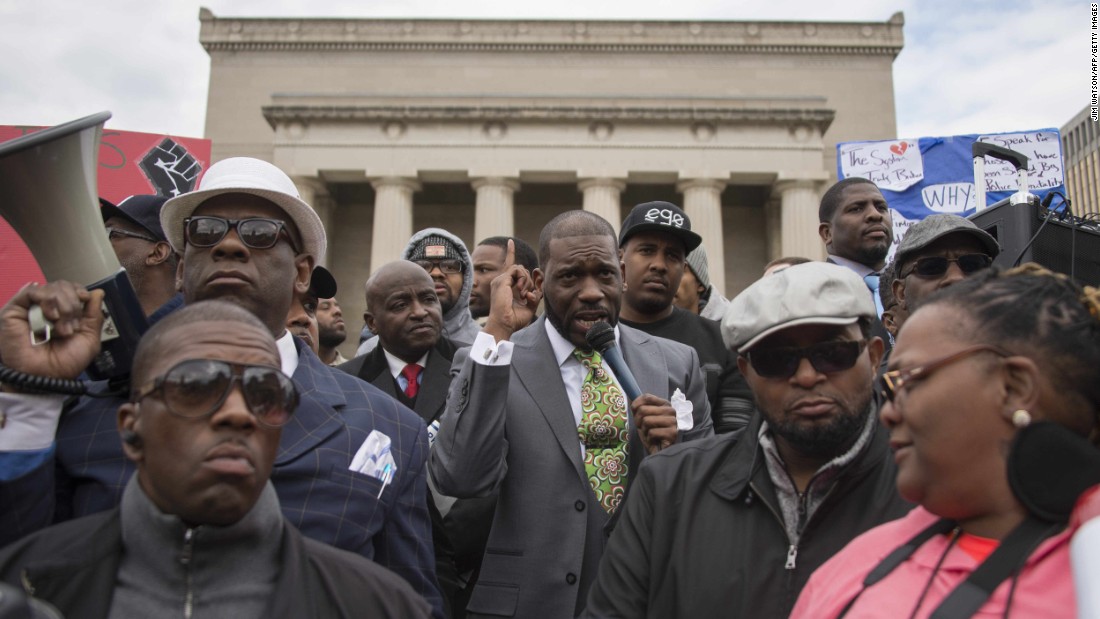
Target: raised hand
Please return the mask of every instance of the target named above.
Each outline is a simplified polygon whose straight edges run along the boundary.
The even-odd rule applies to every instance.
[[[508,240],[504,264],[500,274],[492,281],[490,311],[484,330],[495,337],[497,341],[509,339],[512,333],[528,325],[533,318],[541,297],[535,285],[533,277],[523,266],[515,264],[515,250],[513,241]]]
[[[82,286],[66,281],[57,281],[43,286],[28,283],[0,311],[0,361],[6,366],[25,373],[55,378],[75,378],[90,365],[100,349],[100,334],[104,319],[102,308],[104,294],[102,290],[89,291]],[[29,318],[32,306],[38,306],[46,320],[53,324],[49,341],[37,344],[32,343],[32,328]]]

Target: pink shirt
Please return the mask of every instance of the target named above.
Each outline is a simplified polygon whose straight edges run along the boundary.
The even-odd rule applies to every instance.
[[[893,618],[909,616],[930,579],[932,583],[917,615],[918,619],[928,617],[949,593],[969,576],[979,563],[955,545],[948,550],[949,538],[942,534],[928,541],[884,579],[865,589],[844,619]],[[817,619],[838,617],[846,604],[860,592],[864,578],[885,556],[936,521],[937,517],[918,506],[903,518],[879,526],[858,537],[814,572],[801,594],[791,615],[792,619]],[[1071,534],[1067,529],[1046,540],[1028,559],[1017,581],[1009,616],[1014,619],[1076,617],[1075,593],[1070,564],[1069,545]],[[1000,585],[974,617],[1003,617],[1012,580],[1008,579]],[[935,567],[942,557],[944,561],[936,572]]]

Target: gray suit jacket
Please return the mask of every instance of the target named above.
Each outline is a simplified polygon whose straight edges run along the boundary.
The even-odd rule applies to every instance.
[[[430,460],[430,471],[441,493],[459,497],[483,496],[499,490],[499,498],[479,581],[468,605],[469,616],[508,616],[553,619],[573,617],[582,609],[610,529],[607,514],[597,504],[585,473],[576,424],[544,325],[545,316],[511,337],[514,347],[511,366],[483,366],[468,359],[468,348],[455,354],[455,376]],[[693,348],[620,325],[620,348],[642,391],[668,399],[678,387],[694,405],[694,429],[681,432],[680,441],[713,435],[710,410],[696,352]],[[631,438],[628,475],[636,472],[646,452],[636,432]]]

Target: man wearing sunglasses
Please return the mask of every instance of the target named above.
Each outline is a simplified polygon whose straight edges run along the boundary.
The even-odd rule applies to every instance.
[[[902,239],[894,259],[896,278],[893,282],[893,293],[906,315],[912,314],[924,299],[939,289],[949,286],[976,272],[990,267],[1002,248],[993,237],[966,218],[950,214],[934,214],[911,226]]]
[[[905,514],[911,507],[899,498],[894,484],[895,468],[885,432],[878,423],[872,383],[883,351],[882,340],[869,334],[875,308],[862,279],[847,268],[815,261],[793,266],[757,281],[732,300],[722,324],[723,340],[738,356],[738,363],[755,396],[758,410],[746,430],[674,447],[644,461],[604,555],[585,617],[786,617],[811,573],[859,533]]]
[[[55,605],[66,617],[175,616],[189,606],[197,616],[267,617],[348,617],[352,608],[356,616],[429,617],[429,605],[395,574],[360,556],[304,538],[280,511],[279,500],[269,480],[279,447],[280,433],[295,413],[300,399],[296,387],[280,369],[279,350],[267,327],[243,308],[218,300],[189,305],[154,325],[139,344],[129,401],[118,410],[118,428],[126,457],[137,465],[117,508],[37,532],[0,552],[0,577]]]
[[[168,239],[182,255],[178,277],[186,304],[217,298],[243,307],[259,318],[278,341],[282,371],[293,379],[301,395],[300,409],[284,429],[272,479],[287,518],[308,537],[363,555],[398,573],[432,604],[436,617],[444,616],[434,572],[426,484],[427,431],[420,417],[368,383],[324,365],[309,348],[289,334],[285,325],[295,295],[307,292],[314,265],[324,260],[327,241],[319,216],[300,197],[290,177],[268,162],[244,157],[222,160],[207,169],[196,190],[169,200],[161,211],[161,223]],[[113,420],[118,400],[82,397],[63,416],[59,399],[47,414],[33,408],[0,428],[0,452],[35,449],[38,453],[21,468],[0,468],[0,496],[15,497],[1,513],[0,539],[8,542],[50,523],[116,507],[133,467],[120,450]],[[0,313],[0,352],[6,364],[33,375],[72,379],[90,363],[99,345],[99,295],[65,281],[24,288]],[[54,338],[42,346],[31,346],[27,311],[36,303],[54,324]],[[0,398],[0,411],[13,412],[12,403]],[[26,430],[12,431],[12,421],[21,421]]]
[[[126,269],[127,274],[145,314],[153,322],[182,305],[182,298],[177,291],[175,278],[179,257],[169,243],[160,223],[160,211],[167,198],[154,195],[133,195],[116,205],[100,198],[101,212],[111,245],[121,266]]]

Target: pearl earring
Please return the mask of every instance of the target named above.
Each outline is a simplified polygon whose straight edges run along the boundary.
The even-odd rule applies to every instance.
[[[1031,424],[1032,418],[1029,412],[1022,409],[1018,409],[1013,413],[1011,418],[1013,425],[1017,428],[1023,428]]]

